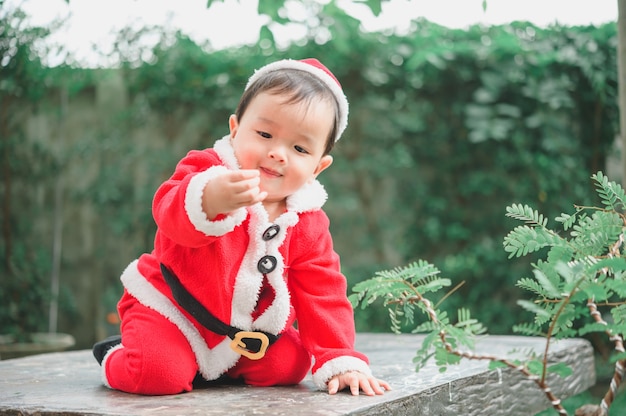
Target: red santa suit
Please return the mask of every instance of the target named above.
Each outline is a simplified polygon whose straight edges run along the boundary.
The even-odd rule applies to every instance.
[[[153,213],[157,226],[154,250],[131,263],[120,277],[126,290],[118,306],[121,321],[122,343],[108,351],[102,362],[104,384],[112,388],[142,394],[172,394],[191,390],[193,377],[198,373],[208,381],[224,375],[241,379],[252,385],[296,384],[311,370],[315,385],[323,389],[331,377],[354,369],[371,376],[367,357],[354,350],[355,333],[352,308],[346,296],[346,280],[340,271],[339,257],[333,250],[328,218],[321,209],[328,196],[318,181],[307,184],[287,199],[287,211],[271,222],[261,202],[209,221],[202,209],[202,194],[206,183],[212,178],[239,167],[228,136],[216,142],[213,149],[191,152],[179,162],[173,175],[157,190],[153,203]],[[251,360],[230,349],[231,340],[202,326],[176,301],[160,270],[160,264],[166,265],[178,278],[187,291],[220,321],[246,331],[263,331],[281,336],[260,360]]]

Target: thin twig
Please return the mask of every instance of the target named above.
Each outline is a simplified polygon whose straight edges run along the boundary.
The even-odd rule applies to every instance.
[[[440,330],[439,336],[446,350],[450,353],[466,359],[477,360],[486,360],[499,362],[511,368],[521,372],[526,378],[534,382],[544,393],[555,410],[561,415],[567,415],[567,412],[560,402],[562,401],[554,395],[544,378],[530,373],[525,365],[518,365],[506,359],[490,355],[479,355],[454,349],[451,344],[447,341],[445,330]],[[436,324],[440,324],[437,313],[432,307],[432,303],[413,288],[415,295],[411,297],[411,301],[417,301],[423,304],[432,322]],[[548,364],[545,362],[544,367]]]
[[[450,296],[462,287],[465,283],[465,281],[462,281],[459,283],[442,297],[443,298],[439,300],[435,306],[435,308],[437,308]]]
[[[616,395],[624,375],[624,369],[626,365],[626,359],[616,361],[615,366],[615,370],[609,387],[601,402],[601,409],[607,416],[610,407]],[[602,317],[594,298],[590,298],[587,304],[591,317],[598,323],[607,327],[605,332],[611,341],[615,343],[615,350],[619,353],[625,353],[623,340],[620,334],[616,334],[609,328],[607,323]],[[618,241],[609,249],[609,257],[620,256],[620,248],[624,242],[624,234],[620,234]],[[608,275],[609,269],[604,267],[600,272]],[[620,215],[622,219],[626,224],[626,218]]]
[[[525,365],[517,365],[509,360],[490,355],[480,355],[456,350],[445,340],[445,331],[441,330],[439,336],[448,352],[461,357],[473,360],[486,360],[499,362],[511,368],[520,372],[528,379],[534,382],[544,393],[553,407],[559,414],[564,415],[568,414],[566,410],[562,405],[560,400],[553,394],[548,384],[540,377],[529,372]]]

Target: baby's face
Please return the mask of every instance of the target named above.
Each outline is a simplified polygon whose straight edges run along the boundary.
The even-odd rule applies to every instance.
[[[276,202],[283,201],[306,183],[312,180],[332,163],[332,156],[323,155],[327,139],[333,126],[335,114],[333,104],[323,100],[313,100],[309,103],[287,103],[288,98],[283,95],[264,92],[255,97],[250,103],[241,120],[232,115],[230,121],[231,138],[236,157],[242,169],[256,169],[260,171],[260,189],[269,193],[265,202]]]

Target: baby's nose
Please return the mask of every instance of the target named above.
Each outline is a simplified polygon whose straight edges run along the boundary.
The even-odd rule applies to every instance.
[[[285,149],[281,146],[276,146],[271,148],[268,154],[268,156],[272,159],[277,161],[282,162],[285,160]]]

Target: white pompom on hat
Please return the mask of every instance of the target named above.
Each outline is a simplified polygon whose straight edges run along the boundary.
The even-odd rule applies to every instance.
[[[327,85],[334,95],[339,107],[339,120],[337,133],[335,138],[335,142],[339,140],[348,123],[349,104],[347,99],[338,80],[329,69],[318,60],[314,58],[306,58],[308,59],[297,60],[287,59],[274,62],[257,69],[249,79],[246,86],[246,90],[257,80],[268,73],[286,69],[291,69],[305,71],[315,76]]]

